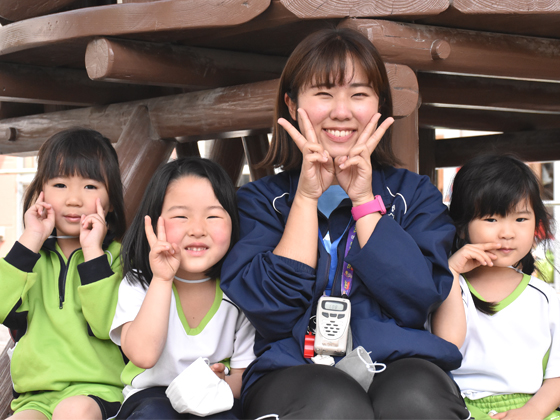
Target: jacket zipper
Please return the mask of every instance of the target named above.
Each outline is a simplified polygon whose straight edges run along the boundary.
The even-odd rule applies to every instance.
[[[65,291],[68,269],[72,257],[77,250],[74,250],[67,260],[68,264],[64,264],[64,260],[62,257],[57,251],[52,251],[55,252],[59,259],[61,267],[59,275],[58,285],[59,301],[59,309],[63,309],[63,305],[65,300]]]

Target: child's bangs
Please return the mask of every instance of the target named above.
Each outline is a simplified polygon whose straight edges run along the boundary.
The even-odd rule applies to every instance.
[[[103,158],[99,153],[84,153],[88,151],[82,151],[75,153],[68,152],[66,153],[59,153],[56,159],[49,160],[46,164],[46,178],[50,179],[62,176],[66,177],[73,176],[80,176],[84,178],[98,181],[108,185],[104,171]]]
[[[474,218],[482,218],[487,216],[496,215],[504,217],[513,212],[519,203],[525,201],[533,207],[533,198],[531,196],[529,187],[520,179],[515,179],[518,177],[512,177],[509,179],[503,179],[481,186],[474,202]]]

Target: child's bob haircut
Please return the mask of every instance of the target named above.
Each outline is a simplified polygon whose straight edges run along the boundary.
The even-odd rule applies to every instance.
[[[107,214],[106,219],[110,230],[117,240],[121,240],[126,229],[122,183],[117,154],[110,141],[97,131],[83,128],[73,128],[53,134],[39,149],[37,171],[24,196],[24,213],[34,204],[45,185],[49,180],[60,176],[77,176],[98,181],[104,184],[107,190],[112,211]]]
[[[536,242],[553,238],[553,228],[551,218],[541,198],[541,185],[534,173],[524,162],[511,155],[482,155],[471,160],[459,170],[454,180],[450,209],[450,214],[455,224],[457,231],[453,246],[453,252],[470,242],[468,231],[469,222],[474,219],[492,215],[505,216],[515,209],[518,204],[526,200],[534,210],[536,231],[543,232],[542,238],[535,234]],[[515,265],[527,274],[531,274],[534,270],[534,259],[531,252]]]
[[[183,177],[191,176],[208,179],[216,197],[231,218],[232,228],[229,252],[239,237],[239,222],[235,189],[229,176],[220,165],[208,159],[196,157],[178,158],[159,167],[152,177],[146,189],[140,205],[131,225],[124,237],[121,255],[123,262],[123,274],[132,283],[138,282],[147,288],[151,281],[153,275],[149,262],[150,247],[145,232],[145,215],[150,216],[154,232],[157,232],[157,223],[162,211],[163,205],[167,190],[170,184]],[[216,279],[220,276],[221,267],[225,258],[225,254],[222,259],[207,271],[206,275]]]
[[[364,71],[371,86],[375,91],[379,99],[380,125],[384,119],[392,116],[392,101],[390,87],[384,63],[372,43],[362,34],[352,29],[345,28],[341,29],[323,29],[308,36],[297,46],[289,58],[281,76],[276,99],[273,133],[271,148],[260,166],[273,166],[288,170],[301,169],[302,154],[286,131],[277,122],[278,118],[283,118],[299,129],[297,122],[292,119],[285,101],[285,93],[296,105],[300,91],[313,84],[331,87],[343,84],[347,76],[352,75],[356,66],[360,66]],[[399,163],[393,152],[391,142],[391,131],[389,128],[371,156],[373,167],[393,166]],[[346,66],[349,58],[352,66]]]

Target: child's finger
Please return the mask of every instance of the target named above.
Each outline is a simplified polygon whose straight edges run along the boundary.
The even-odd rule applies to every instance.
[[[166,242],[166,237],[165,224],[164,220],[161,216],[158,218],[157,229],[157,236],[158,240]]]
[[[105,217],[105,213],[103,207],[102,207],[100,198],[97,198],[96,200],[96,204],[97,214],[100,216],[104,219]]]
[[[145,231],[148,242],[151,248],[157,243],[157,237],[153,229],[150,216],[146,215],[145,218]]]

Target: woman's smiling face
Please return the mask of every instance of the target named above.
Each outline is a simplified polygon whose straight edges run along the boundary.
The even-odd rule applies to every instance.
[[[368,79],[361,66],[353,64],[349,57],[346,66],[347,70],[343,84],[330,87],[317,85],[313,82],[308,86],[303,87],[298,93],[297,104],[286,95],[285,100],[292,118],[297,121],[301,132],[305,135],[301,118],[297,113],[298,108],[305,110],[313,128],[318,141],[329,153],[331,157],[346,156],[350,150],[355,144],[366,126],[378,111],[379,99],[373,87],[368,83]]]

